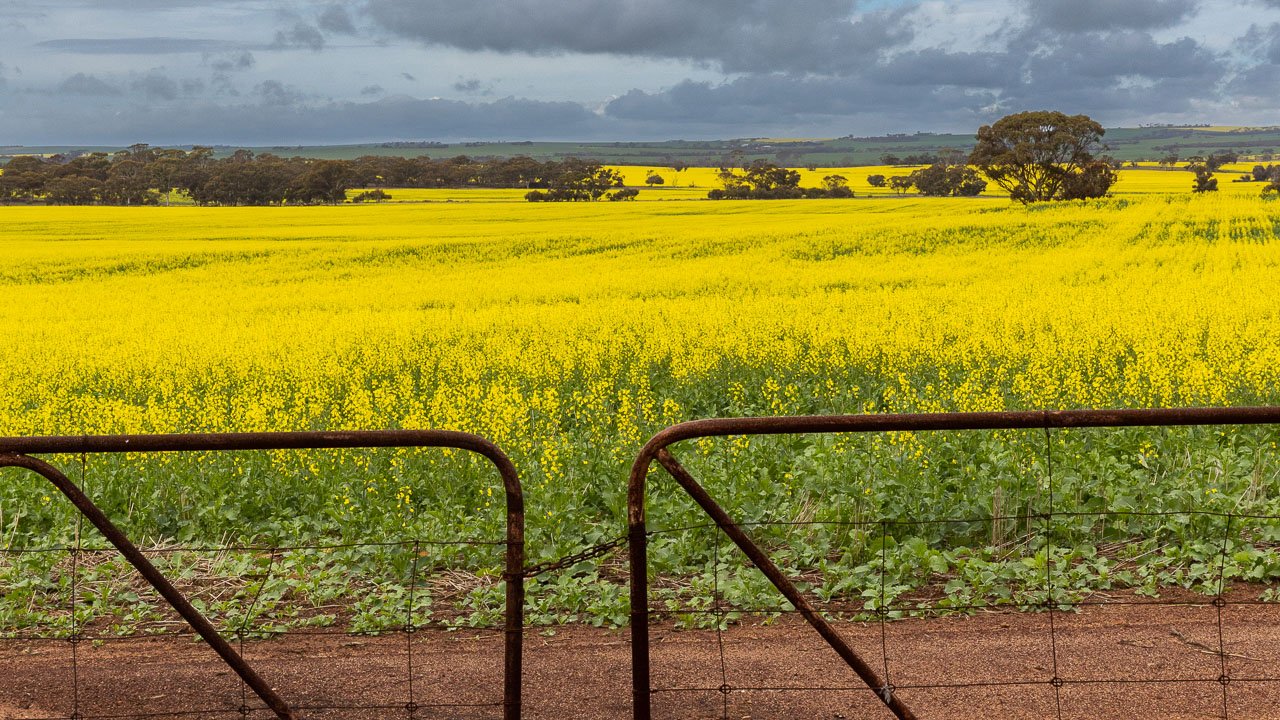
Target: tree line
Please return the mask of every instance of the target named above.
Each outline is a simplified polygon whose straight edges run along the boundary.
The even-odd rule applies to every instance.
[[[1068,116],[1055,111],[1034,111],[1012,114],[978,130],[976,147],[967,156],[959,150],[947,150],[928,157],[932,164],[907,175],[887,177],[881,174],[867,176],[872,186],[890,187],[901,194],[913,188],[925,196],[966,197],[980,195],[991,181],[1008,192],[1011,199],[1024,203],[1104,197],[1118,178],[1115,161],[1101,153],[1104,128],[1085,115]],[[710,192],[711,199],[770,199],[811,197],[852,197],[845,177],[827,176],[823,188],[798,188],[799,174],[761,161],[744,167],[742,174],[721,168],[720,177],[725,189]]]
[[[168,149],[139,144],[119,152],[49,157],[21,156],[11,159],[0,174],[0,203],[147,205],[169,203],[175,191],[202,205],[261,205],[343,203],[350,189],[364,188],[355,201],[376,201],[389,198],[382,188],[523,188],[529,201],[632,200],[639,191],[624,187],[621,174],[597,162],[575,158],[541,161],[525,156],[497,159],[366,156],[351,160],[320,160],[239,150],[226,158],[215,158],[212,148]],[[922,195],[960,197],[980,195],[991,181],[1022,203],[1104,197],[1117,180],[1118,163],[1103,153],[1103,128],[1089,117],[1046,110],[1012,114],[979,129],[974,151],[943,150],[926,158],[930,166],[901,176],[871,175],[868,182],[904,193],[914,188]],[[737,169],[720,167],[719,178],[723,186],[707,194],[712,199],[848,198],[854,195],[843,175],[824,176],[819,187],[801,188],[799,172],[758,159]],[[1197,193],[1217,190],[1213,171],[1239,158],[1232,153],[1217,153],[1205,158],[1191,158]],[[1280,165],[1257,166],[1239,181],[1267,182],[1264,193],[1280,193]],[[660,184],[661,177],[653,174],[646,184]]]
[[[508,188],[547,189],[548,199],[596,199],[607,194],[612,199],[629,199],[637,191],[607,190],[621,186],[621,177],[591,161],[576,159],[541,161],[523,156],[486,161],[462,156],[446,159],[365,156],[352,160],[319,160],[239,150],[226,158],[215,158],[212,148],[198,146],[189,150],[156,148],[141,143],[121,152],[49,157],[21,156],[9,160],[0,176],[0,203],[153,205],[169,203],[175,193],[182,193],[199,205],[264,205],[341,203],[351,189],[367,189],[357,197],[371,201],[389,197],[381,188]]]
[[[711,190],[707,197],[712,200],[735,199],[788,199],[811,198],[850,198],[854,196],[846,177],[836,174],[825,176],[820,187],[803,188],[799,186],[801,176],[797,171],[778,166],[762,160],[758,160],[744,166],[741,172],[728,168],[719,168],[718,177],[724,188]]]

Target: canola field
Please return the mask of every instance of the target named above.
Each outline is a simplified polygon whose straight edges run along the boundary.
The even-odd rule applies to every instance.
[[[646,438],[668,424],[712,416],[1263,404],[1280,403],[1280,203],[1248,195],[1153,194],[1023,208],[1004,199],[863,198],[845,201],[530,204],[516,201],[281,208],[0,208],[0,388],[0,435],[413,428],[455,429],[488,436],[510,453],[525,483],[531,560],[548,559],[624,533],[627,468]],[[954,604],[1020,602],[1040,592],[1047,565],[1060,569],[1064,597],[1103,587],[1214,587],[1223,531],[1216,518],[1076,517],[1035,528],[1052,478],[1059,504],[1094,511],[1280,511],[1275,429],[947,433],[705,441],[676,451],[740,519],[767,523],[756,530],[823,600],[876,607],[881,565],[891,575],[887,602],[937,584]],[[195,550],[163,553],[156,560],[226,578],[226,592],[198,594],[200,605],[221,622],[239,622],[252,596],[256,621],[271,627],[332,623],[363,631],[402,625],[409,572],[469,578],[418,593],[420,617],[491,623],[500,604],[500,547],[345,547],[355,543],[502,538],[501,485],[489,465],[458,452],[381,450],[54,458],[147,547],[323,544],[344,546],[275,553]],[[3,469],[0,491],[0,632],[68,628],[66,555],[50,551],[74,542],[74,514],[37,477]],[[705,606],[714,579],[730,603],[748,607],[778,602],[755,571],[710,556],[710,532],[655,534],[652,572],[682,579],[655,590],[656,603]],[[530,583],[531,620],[625,623],[626,593],[617,576],[588,565]],[[103,553],[79,587],[101,590],[76,619],[133,633],[164,615],[120,562]],[[1237,522],[1227,574],[1260,582],[1280,578],[1279,527]],[[691,503],[654,475],[650,521],[658,529],[703,524]]]

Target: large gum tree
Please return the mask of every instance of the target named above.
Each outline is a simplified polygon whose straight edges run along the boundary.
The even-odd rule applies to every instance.
[[[1115,181],[1116,175],[1106,160],[1096,156],[1102,149],[1101,140],[1105,132],[1101,125],[1085,115],[1069,116],[1057,111],[1028,111],[1007,116],[978,130],[976,145],[968,161],[1010,194],[1011,198],[1025,203],[1052,200],[1103,196]]]

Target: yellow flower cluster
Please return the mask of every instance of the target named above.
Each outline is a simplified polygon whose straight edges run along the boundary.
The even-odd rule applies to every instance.
[[[530,490],[571,493],[608,486],[596,503],[617,504],[626,466],[647,437],[665,425],[693,417],[785,413],[918,411],[1252,403],[1276,401],[1280,384],[1279,203],[1223,193],[1216,198],[1164,195],[1025,208],[1001,199],[864,199],[845,201],[546,204],[496,203],[277,208],[0,208],[0,237],[6,261],[0,272],[0,435],[379,428],[448,428],[488,435],[517,459]],[[340,506],[367,495],[406,508],[422,494],[392,474],[338,494]],[[885,439],[909,458],[920,454],[910,435]]]

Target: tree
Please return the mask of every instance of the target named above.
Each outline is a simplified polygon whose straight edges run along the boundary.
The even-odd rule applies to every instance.
[[[886,177],[882,174],[873,174],[866,177],[866,179],[869,185],[879,188],[881,187],[885,187],[886,183]]]
[[[52,164],[39,157],[31,156],[19,156],[12,159],[5,165],[3,174],[0,174],[0,201],[6,202],[13,201],[29,202],[45,192],[46,184],[50,181],[53,168]]]
[[[623,186],[623,176],[618,172],[596,163],[589,163],[571,159],[564,162],[560,167],[561,173],[551,180],[546,192],[535,190],[525,194],[525,199],[532,202],[549,201],[596,201],[610,191]],[[618,199],[623,200],[633,198],[634,194],[622,194]],[[623,191],[618,190],[608,196],[610,200]]]
[[[1061,191],[1061,199],[1068,200],[1079,200],[1105,197],[1109,190],[1118,180],[1118,176],[1112,164],[1105,159],[1101,159],[1086,165],[1079,173],[1071,174],[1064,180]]]
[[[909,176],[891,176],[887,182],[889,187],[900,195],[904,194],[910,190],[914,184],[913,179]]]
[[[295,179],[287,190],[286,198],[290,203],[311,204],[319,202],[333,204],[342,203],[346,198],[346,192],[352,185],[350,162],[339,160],[319,160],[309,164],[307,171]]]
[[[651,173],[647,176],[645,181],[647,185],[652,186],[661,185],[665,184],[664,178],[660,175],[656,173]]]
[[[893,154],[886,153],[880,156],[879,160],[882,165],[891,166],[895,166],[901,164],[901,161],[899,157]]]
[[[1223,165],[1238,162],[1239,158],[1239,154],[1231,151],[1226,151],[1219,153],[1212,153],[1206,158],[1205,163],[1210,172],[1215,172],[1220,169]]]
[[[1011,198],[1026,203],[1059,199],[1065,199],[1064,187],[1080,183],[1071,177],[1084,172],[1098,159],[1094,155],[1101,149],[1101,139],[1105,132],[1101,125],[1084,115],[1068,116],[1056,111],[1030,111],[1007,116],[978,131],[977,142],[968,162],[1009,193]],[[1095,185],[1115,176],[1095,170],[1089,185]]]
[[[848,187],[847,177],[838,175],[829,175],[823,178],[821,187],[801,188],[799,184],[801,177],[798,172],[761,160],[757,160],[744,167],[742,172],[722,167],[717,175],[724,188],[711,190],[706,197],[713,200],[732,199],[754,199],[853,198],[855,193]]]
[[[101,187],[101,182],[91,177],[81,176],[66,176],[51,181],[46,188],[48,201],[55,204],[70,205],[85,205],[92,204],[98,200]]]
[[[359,193],[352,198],[353,203],[373,202],[378,203],[391,199],[393,197],[380,188],[370,190]]]
[[[100,198],[105,204],[124,205],[132,205],[155,204],[157,195],[151,188],[151,175],[143,162],[132,159],[129,154],[120,154],[119,158],[113,162],[106,180],[100,187]]]
[[[713,190],[707,195],[711,199],[790,199],[803,197],[804,193],[799,187],[800,176],[798,172],[764,161],[758,160],[744,167],[742,174],[732,169],[721,167],[717,175],[723,186],[722,190]]]
[[[926,168],[914,171],[908,178],[921,194],[928,196],[951,197],[972,197],[980,194],[987,188],[987,183],[971,168],[961,165],[947,165],[938,163]]]
[[[846,177],[838,174],[834,174],[823,177],[820,188],[811,189],[805,196],[812,197],[849,198],[854,197],[854,193],[848,186],[848,181]]]
[[[848,182],[847,177],[837,174],[825,176],[822,180],[822,187],[829,191],[835,190],[848,187]]]
[[[152,187],[164,195],[166,206],[170,204],[172,190],[179,185],[182,172],[185,153],[180,150],[164,150],[147,165],[147,170]]]
[[[1214,192],[1218,190],[1218,180],[1214,177],[1212,172],[1207,166],[1201,165],[1194,165],[1189,168],[1195,175],[1195,179],[1193,185],[1193,192],[1197,193]]]

